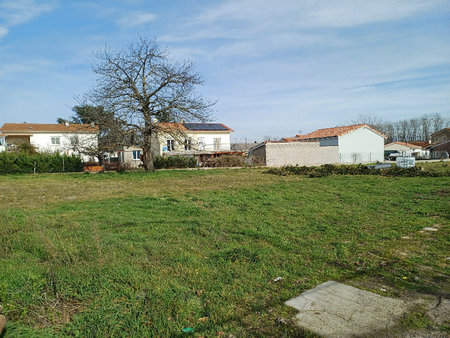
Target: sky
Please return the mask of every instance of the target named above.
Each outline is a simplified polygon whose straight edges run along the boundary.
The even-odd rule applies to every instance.
[[[94,85],[95,76],[92,71],[93,53],[107,46],[118,50],[125,49],[140,36],[156,39],[160,47],[168,48],[174,61],[193,60],[206,83],[198,90],[204,97],[217,101],[213,114],[215,120],[233,128],[232,142],[258,141],[266,137],[287,137],[324,128],[350,123],[363,114],[373,114],[383,119],[393,121],[436,112],[450,119],[450,0],[270,0],[231,0],[227,1],[199,0],[110,0],[106,1],[62,0],[0,0],[0,125],[6,122],[55,123],[58,117],[69,118],[78,99]]]

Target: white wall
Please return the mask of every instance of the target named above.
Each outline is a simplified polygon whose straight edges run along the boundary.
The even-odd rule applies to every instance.
[[[395,143],[392,143],[385,145],[384,149],[387,150],[392,150],[396,151],[402,155],[407,156],[411,156],[423,158],[427,158],[431,155],[430,154],[429,150],[424,150],[420,147],[410,147],[400,144]]]
[[[0,152],[5,151],[6,147],[5,143],[5,139],[4,135],[0,134]]]
[[[210,152],[217,151],[230,151],[231,147],[230,138],[230,132],[201,132],[198,131],[186,133],[186,139],[191,137],[192,141],[192,146],[191,151],[185,151],[184,146],[184,137],[179,137],[175,141],[175,152],[182,153],[192,153],[202,151]],[[160,154],[172,153],[164,149],[167,147],[167,139],[174,139],[174,137],[169,135],[163,135],[159,138],[160,146]],[[217,150],[214,149],[214,138],[220,138],[220,148]],[[199,143],[199,138],[203,138],[203,147]]]
[[[384,139],[385,138],[365,127],[363,127],[338,137],[340,163],[357,163],[384,162]]]
[[[26,134],[16,133],[13,135],[23,135],[30,136],[30,143],[35,146],[37,151],[42,152],[56,152],[69,155],[75,154],[80,156],[85,161],[91,160],[89,156],[81,153],[86,149],[98,147],[98,137],[96,134],[80,133],[66,134],[68,133],[44,133]],[[60,137],[60,144],[52,144],[51,139],[54,137]],[[71,137],[78,137],[78,145],[71,145]],[[0,151],[4,151],[6,146],[0,146]],[[7,142],[7,135],[3,134],[2,137],[6,137]]]
[[[120,154],[120,161],[124,163],[127,163],[132,168],[138,168],[144,165],[141,160],[139,159],[133,159],[133,151],[140,151],[140,154],[143,154],[142,149],[138,147],[130,146],[132,147],[125,147],[121,153]]]

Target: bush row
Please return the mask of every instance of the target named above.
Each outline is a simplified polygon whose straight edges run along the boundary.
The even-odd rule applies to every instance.
[[[181,168],[193,168],[197,166],[197,162],[196,158],[192,157],[171,156],[167,157],[157,156],[154,161],[155,170],[156,169]]]
[[[304,175],[312,178],[317,177],[324,177],[332,175],[369,175],[390,176],[395,177],[399,176],[412,177],[436,177],[449,176],[449,172],[435,172],[431,170],[426,171],[419,167],[405,168],[394,166],[384,169],[376,169],[359,164],[355,166],[327,164],[319,167],[293,166],[287,166],[280,168],[273,168],[266,171],[266,173],[281,175],[287,175],[291,174],[298,175]]]
[[[28,174],[36,172],[37,173],[71,172],[75,172],[82,171],[83,167],[83,162],[79,157],[56,154],[47,154],[43,153],[35,154],[2,152],[0,155],[0,174],[10,174],[23,173]]]
[[[263,159],[253,156],[226,155],[210,159],[209,159],[203,163],[203,166],[208,167],[243,167],[260,166],[264,165]]]
[[[242,156],[238,156],[226,155],[206,160],[203,164],[203,166],[208,167],[241,167],[245,165],[246,159],[246,158]]]

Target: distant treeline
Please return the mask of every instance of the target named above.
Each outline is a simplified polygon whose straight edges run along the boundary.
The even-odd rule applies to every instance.
[[[403,142],[424,141],[430,140],[432,134],[450,125],[450,120],[441,116],[440,114],[436,113],[432,114],[424,114],[415,118],[406,119],[394,122],[384,120],[377,116],[368,114],[359,116],[356,120],[352,121],[352,124],[365,123],[373,127],[387,136],[387,142],[392,142],[399,141]]]

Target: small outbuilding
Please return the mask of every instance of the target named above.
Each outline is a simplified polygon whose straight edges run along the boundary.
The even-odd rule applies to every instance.
[[[383,134],[366,124],[354,125],[330,128],[320,129],[305,135],[297,135],[294,137],[286,138],[281,141],[268,141],[259,144],[250,149],[250,155],[261,158],[264,162],[266,166],[276,167],[288,165],[310,166],[314,165],[333,164],[346,164],[361,163],[382,162],[384,159],[384,142],[386,137]]]
[[[401,156],[414,157],[417,159],[428,159],[430,156],[430,151],[420,145],[424,144],[428,147],[428,143],[424,142],[406,143],[408,142],[391,142],[393,143],[386,144],[384,148],[385,150],[390,152],[394,151]]]

